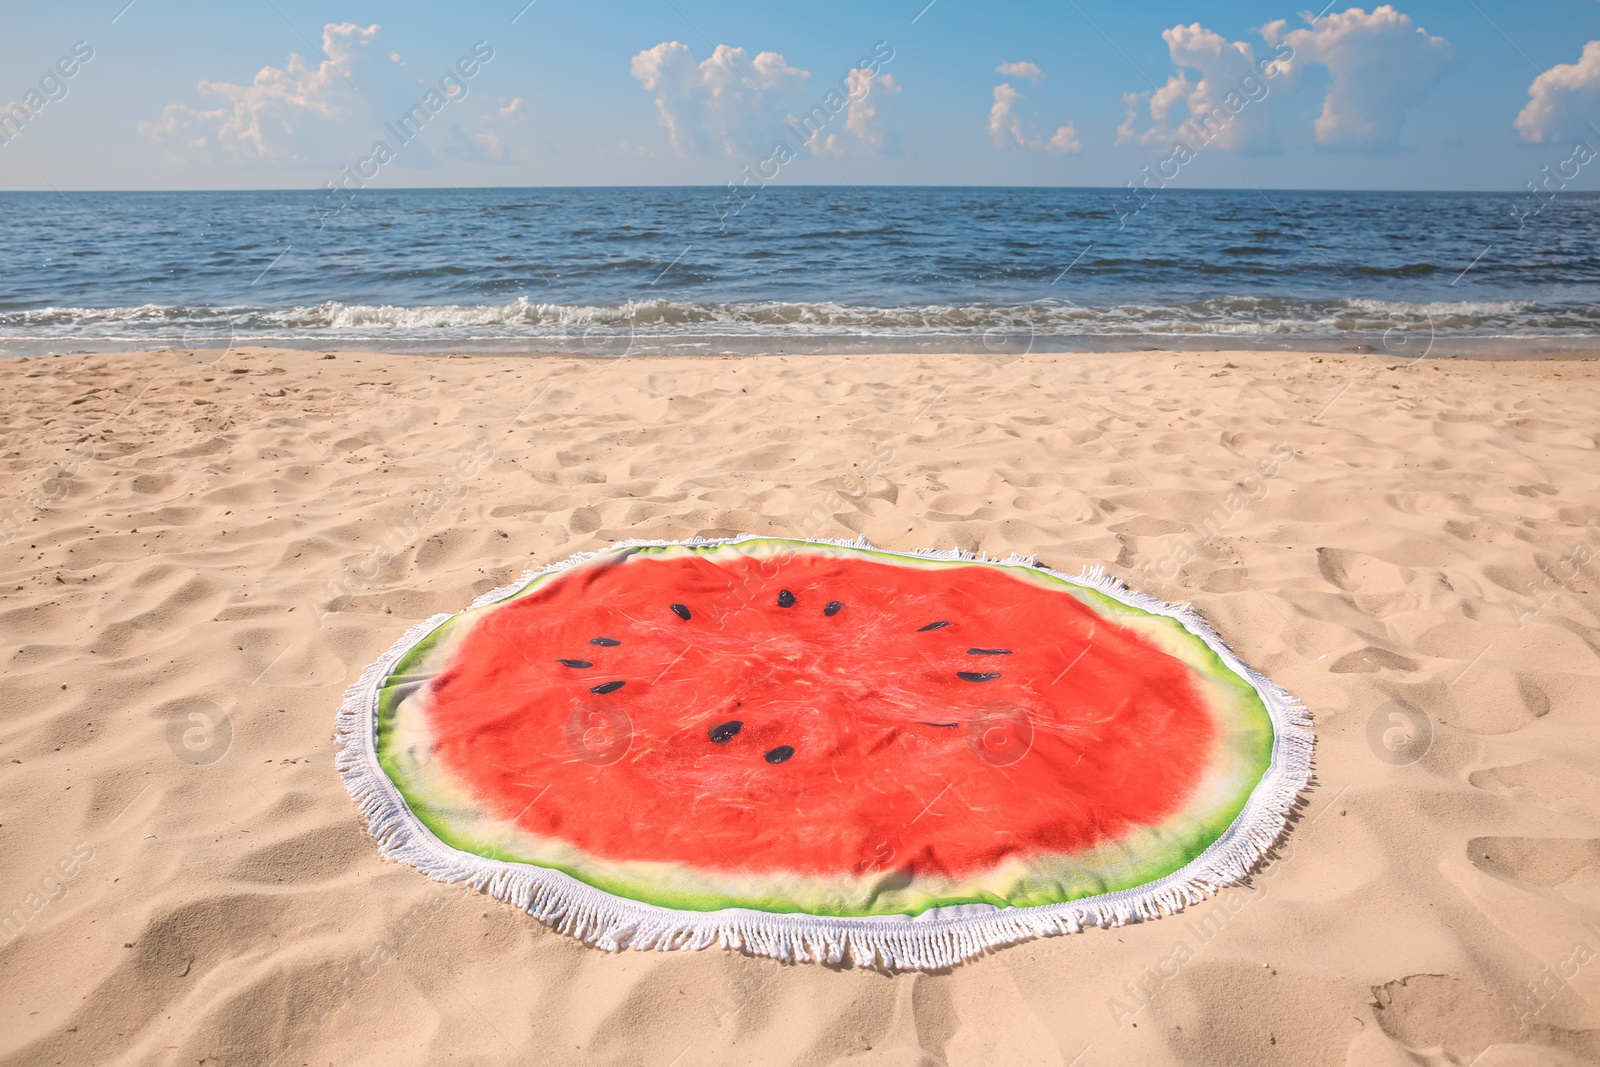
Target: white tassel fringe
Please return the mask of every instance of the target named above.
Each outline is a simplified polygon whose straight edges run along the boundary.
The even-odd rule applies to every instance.
[[[1276,728],[1272,763],[1233,824],[1197,858],[1176,872],[1137,888],[1056,904],[1008,909],[981,904],[931,910],[916,916],[833,917],[730,909],[713,912],[678,911],[604,893],[554,869],[482,858],[444,845],[411,813],[400,793],[379,766],[375,746],[378,690],[401,658],[451,616],[441,613],[413,626],[348,689],[337,716],[338,768],[384,857],[414,866],[438,882],[462,882],[525,910],[558,931],[605,949],[699,950],[713,944],[786,961],[845,962],[893,970],[945,968],[1000,946],[1032,938],[1079,932],[1090,926],[1113,927],[1177,912],[1248,876],[1283,835],[1289,812],[1310,779],[1313,747],[1310,713],[1300,702],[1242,661],[1188,604],[1174,606],[1133,590],[1099,566],[1087,567],[1076,579],[1039,566],[1032,556],[995,560],[960,549],[892,552],[860,540],[810,540],[919,558],[1026,565],[1143,610],[1176,619],[1256,689]],[[579,564],[596,553],[584,553],[524,574],[516,581],[478,596],[474,608],[508,597],[538,576]],[[763,537],[743,535],[732,539],[624,540],[613,548],[736,543]]]

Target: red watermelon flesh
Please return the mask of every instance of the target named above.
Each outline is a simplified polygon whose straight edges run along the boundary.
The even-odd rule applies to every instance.
[[[1157,826],[1192,799],[1219,729],[1188,665],[1080,599],[1009,567],[907,565],[840,553],[796,552],[768,558],[637,552],[601,556],[488,611],[467,632],[432,685],[426,707],[438,760],[484,810],[537,837],[558,840],[603,860],[675,864],[703,870],[833,876],[885,871],[958,877],[1011,859],[1076,854],[1115,841],[1132,828]]]

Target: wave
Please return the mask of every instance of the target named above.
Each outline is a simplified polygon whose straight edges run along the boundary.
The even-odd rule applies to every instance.
[[[1366,299],[1296,300],[1280,297],[1227,296],[1175,304],[1079,305],[1064,301],[999,305],[932,304],[878,307],[826,302],[763,301],[712,303],[659,300],[610,305],[550,304],[520,298],[504,304],[394,306],[336,302],[286,308],[145,306],[103,308],[53,307],[0,312],[0,339],[30,340],[57,339],[148,341],[192,346],[214,336],[235,341],[405,339],[427,340],[578,339],[597,334],[665,336],[859,335],[863,336],[982,335],[994,331],[1041,336],[1102,336],[1335,337],[1397,329],[1469,336],[1594,336],[1600,333],[1600,308],[1588,303],[1556,304],[1517,300],[1415,303]]]

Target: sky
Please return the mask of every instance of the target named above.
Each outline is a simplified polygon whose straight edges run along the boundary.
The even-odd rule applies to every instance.
[[[1192,187],[1521,190],[1557,175],[1565,189],[1600,188],[1600,1],[1402,0],[1401,4],[1306,11],[1278,1],[1187,3],[1096,0],[998,4],[958,0],[822,0],[786,5],[710,0],[343,2],[321,0],[99,0],[12,7],[0,43],[0,189],[228,189],[567,185],[896,184],[1121,186],[1153,180]]]

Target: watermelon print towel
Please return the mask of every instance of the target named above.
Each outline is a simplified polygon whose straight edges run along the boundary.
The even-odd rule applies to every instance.
[[[900,968],[945,967],[1000,944],[1171,913],[1246,875],[1281,834],[1288,810],[1309,777],[1312,739],[1305,709],[1238,659],[1197,615],[1131,591],[1096,567],[1074,580],[1019,558],[996,562],[955,552],[903,554],[852,544],[749,536],[724,541],[632,542],[555,564],[415,627],[352,687],[339,716],[340,768],[383,852],[441,880],[466,882],[605,949],[728,946],[763,955]]]

